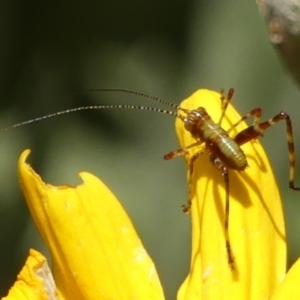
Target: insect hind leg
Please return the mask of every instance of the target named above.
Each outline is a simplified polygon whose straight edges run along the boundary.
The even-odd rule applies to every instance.
[[[292,124],[290,117],[286,112],[282,111],[269,120],[249,127],[243,130],[235,136],[234,140],[240,145],[242,145],[253,139],[254,139],[261,135],[265,130],[279,122],[284,120],[286,124],[286,133],[288,150],[289,166],[289,187],[296,191],[300,191],[300,187],[295,186],[294,182],[295,180],[295,171],[296,167],[295,160],[295,155],[294,142]]]

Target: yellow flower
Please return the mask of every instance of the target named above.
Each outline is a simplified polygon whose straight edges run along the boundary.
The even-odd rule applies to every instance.
[[[224,205],[225,199],[224,180],[219,170],[214,167],[207,156],[203,156],[198,159],[194,168],[193,181],[193,193],[191,214],[192,226],[192,251],[190,272],[178,293],[178,299],[239,299],[273,299],[272,296],[284,278],[286,270],[286,247],[284,223],[280,197],[274,177],[268,160],[259,142],[255,140],[241,146],[246,155],[249,167],[243,172],[229,171],[230,196],[229,237],[235,263],[236,270],[231,270],[228,264],[224,232]],[[207,112],[215,121],[219,120],[221,113],[220,94],[209,90],[199,90],[180,105],[185,108],[190,109],[202,106],[206,108]],[[184,128],[182,121],[176,120],[177,134],[182,147],[192,144],[194,141]],[[239,120],[240,116],[230,104],[221,127],[228,129]],[[233,135],[247,126],[244,122],[231,134]],[[287,296],[275,299],[292,299]]]
[[[43,256],[32,249],[26,264],[6,299],[124,299],[164,299],[163,292],[154,265],[136,234],[131,222],[116,198],[100,180],[88,173],[80,173],[83,183],[76,187],[62,186],[57,187],[44,183],[26,162],[30,150],[25,150],[21,156],[19,163],[20,183],[32,216],[40,233],[51,252],[53,267],[53,278]],[[268,160],[258,141],[252,141],[242,146],[247,158],[249,167],[243,172],[230,171],[230,201],[229,238],[235,261],[235,271],[229,268],[225,243],[224,220],[224,181],[221,174],[212,164],[206,154],[196,161],[193,176],[193,192],[191,213],[192,229],[192,250],[190,271],[178,293],[178,300],[219,299],[263,299],[300,299],[300,292],[293,289],[300,273],[300,262],[297,262],[286,276],[286,249],[284,225],[280,198]],[[214,120],[218,120],[221,112],[220,94],[207,90],[199,90],[182,103],[182,107],[191,109],[201,106],[205,107]],[[181,120],[176,120],[176,127],[182,148],[195,142],[184,128]],[[222,125],[226,129],[236,122],[240,117],[230,105]],[[236,130],[244,129],[246,124],[240,124]]]
[[[135,231],[130,220],[115,197],[101,181],[89,173],[80,173],[83,183],[77,187],[61,186],[57,187],[44,183],[41,179],[25,161],[30,151],[26,149],[21,156],[19,162],[20,183],[34,221],[40,233],[51,253],[53,268],[53,276],[55,280],[58,297],[54,299],[138,299],[163,299],[163,292],[153,262],[149,257]],[[7,299],[13,299],[17,285],[13,287]],[[42,288],[45,283],[39,279]],[[31,283],[26,287],[32,289]],[[20,297],[17,299],[33,299]]]

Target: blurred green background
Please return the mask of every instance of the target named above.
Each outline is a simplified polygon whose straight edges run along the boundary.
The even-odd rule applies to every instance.
[[[256,106],[262,107],[266,120],[283,109],[290,113],[294,127],[299,168],[300,154],[300,93],[286,73],[268,39],[267,30],[254,1],[232,1],[214,0],[183,1],[149,0],[139,1],[31,1],[12,0],[0,2],[0,127],[49,113],[82,105],[111,103],[116,104],[139,104],[158,106],[149,100],[123,94],[85,93],[88,88],[116,87],[132,89],[178,103],[199,88],[224,89],[236,88],[234,105],[244,114]],[[30,162],[46,181],[53,184],[79,184],[78,171],[89,171],[103,179],[119,198],[131,217],[148,251],[155,262],[168,299],[174,299],[178,288],[188,272],[190,247],[189,218],[182,213],[180,207],[187,199],[186,170],[182,159],[166,162],[161,158],[164,154],[178,147],[173,127],[174,119],[170,116],[139,111],[107,110],[71,114],[2,133],[0,147],[1,158],[0,187],[0,296],[5,295],[25,261],[30,246],[47,253],[30,218],[18,185],[16,166],[18,157],[24,148],[32,149]],[[289,266],[300,255],[300,195],[288,189],[288,158],[284,124],[279,124],[265,133],[263,141],[273,166],[283,196],[289,247]],[[300,170],[296,182],[300,184]]]

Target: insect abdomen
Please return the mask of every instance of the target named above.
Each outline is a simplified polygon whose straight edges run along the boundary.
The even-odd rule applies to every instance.
[[[212,157],[216,157],[220,159],[224,165],[231,169],[241,171],[245,170],[247,166],[247,161],[244,153],[236,142],[229,137],[226,132],[219,132],[216,130],[214,138],[210,138],[206,143],[206,147],[209,151],[211,153]],[[220,130],[223,131],[222,127]]]
[[[245,155],[237,143],[228,135],[226,131],[222,129],[219,125],[212,120],[203,107],[201,107],[196,110],[191,112],[187,116],[185,124],[186,129],[191,132],[192,136],[197,140],[199,140],[205,143],[207,148],[211,154],[213,158],[219,158],[224,165],[231,169],[242,171],[247,167],[247,161]]]

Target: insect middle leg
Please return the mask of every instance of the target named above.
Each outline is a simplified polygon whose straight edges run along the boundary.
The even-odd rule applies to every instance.
[[[240,124],[253,116],[254,116],[253,126],[255,126],[259,124],[260,123],[261,115],[262,111],[261,108],[254,108],[248,113],[242,117],[241,117],[239,121],[232,125],[227,131],[228,134],[235,128]],[[257,128],[255,129],[259,131],[259,129]],[[259,134],[262,135],[262,132]]]
[[[224,222],[224,226],[225,238],[227,255],[228,263],[232,270],[236,269],[235,268],[234,263],[234,258],[232,252],[232,250],[229,237],[229,222],[230,208],[229,189],[229,175],[228,170],[225,166],[224,168],[223,166],[222,175],[224,177],[225,189],[225,205]]]
[[[177,150],[169,152],[170,153],[165,154],[163,158],[166,160],[169,160],[174,158],[183,156],[187,154],[188,154],[188,150],[193,147],[198,146],[202,144],[202,142],[198,141],[194,143],[187,146],[188,147],[181,148]]]
[[[220,118],[217,124],[221,126],[222,121],[225,115],[226,110],[229,104],[233,97],[234,93],[234,89],[232,88],[230,88],[226,97],[224,96],[224,92],[222,89],[221,94],[222,108],[222,112]]]
[[[242,145],[253,139],[255,139],[263,133],[267,129],[280,121],[284,120],[286,124],[286,131],[288,151],[289,163],[289,187],[294,190],[300,191],[300,187],[296,187],[294,184],[295,178],[295,157],[294,142],[292,126],[291,120],[289,116],[286,112],[283,111],[267,121],[261,123],[255,124],[249,127],[243,130],[234,137],[234,140],[240,145]],[[257,118],[256,121],[257,123]]]
[[[225,191],[225,201],[224,222],[224,227],[225,243],[227,255],[228,263],[231,269],[231,270],[235,270],[234,255],[233,257],[229,236],[229,224],[230,208],[229,187],[229,172],[228,167],[223,164],[219,159],[213,156],[211,156],[211,160],[214,165],[221,173],[224,179]]]

